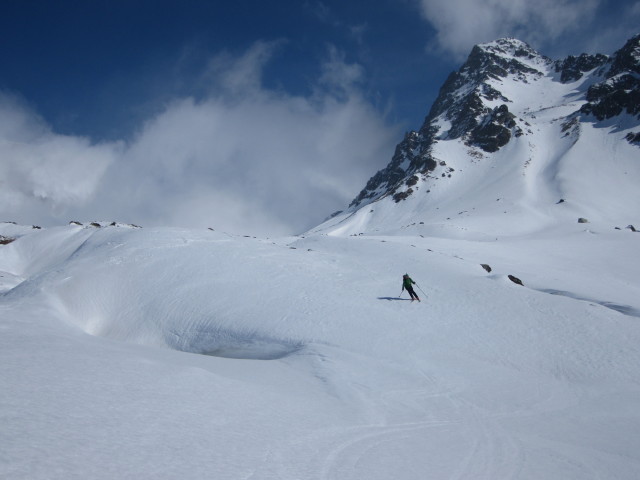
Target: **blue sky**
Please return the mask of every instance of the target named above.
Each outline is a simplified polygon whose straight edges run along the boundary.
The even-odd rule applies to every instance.
[[[264,87],[304,96],[310,95],[331,47],[339,49],[345,61],[362,65],[365,70],[362,86],[371,102],[382,110],[391,110],[392,120],[419,126],[431,98],[450,69],[456,68],[457,62],[441,57],[426,58],[424,51],[433,29],[419,16],[419,5],[400,1],[339,1],[335,2],[301,1],[166,1],[127,0],[60,2],[9,1],[0,19],[0,58],[4,67],[0,82],[3,89],[21,93],[61,133],[85,134],[97,139],[126,137],[139,121],[168,99],[178,96],[203,95],[202,77],[211,58],[221,54],[241,56],[257,42],[277,42],[279,46],[264,69]]]
[[[351,201],[374,171],[387,164],[404,131],[419,128],[447,75],[459,67],[474,44],[514,35],[553,59],[584,52],[609,54],[621,46],[640,26],[640,1],[586,0],[379,0],[223,1],[117,0],[55,1],[3,0],[0,21],[0,183],[8,187],[0,196],[0,219],[32,223],[59,223],[79,216],[87,220],[111,219],[142,224],[204,225],[259,233],[300,231]]]

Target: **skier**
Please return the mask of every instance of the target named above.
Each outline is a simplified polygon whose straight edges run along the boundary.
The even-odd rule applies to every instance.
[[[413,289],[411,284],[416,284],[417,286],[416,282],[411,279],[408,274],[404,274],[403,277],[402,291],[407,290],[411,297],[411,301],[417,300],[420,301],[420,299]]]

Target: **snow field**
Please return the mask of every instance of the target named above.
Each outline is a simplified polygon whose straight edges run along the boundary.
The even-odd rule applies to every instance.
[[[639,352],[636,235],[627,230],[602,233],[547,231],[533,237],[514,237],[492,242],[413,235],[340,237],[320,235],[269,240],[177,229],[61,228],[25,235],[0,251],[0,270],[9,270],[4,253],[14,265],[44,265],[1,299],[1,411],[5,427],[0,434],[0,473],[9,478],[286,478],[352,479],[361,478],[635,478],[640,471]],[[400,299],[401,275],[407,271],[419,283],[422,303]],[[67,247],[47,265],[54,239]],[[21,243],[30,244],[28,258],[15,257]],[[523,278],[524,288],[507,280],[507,273]],[[493,272],[483,270],[479,263],[491,264]]]

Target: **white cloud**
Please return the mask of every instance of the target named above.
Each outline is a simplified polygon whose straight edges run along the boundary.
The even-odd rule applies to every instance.
[[[242,57],[235,57],[228,52],[224,52],[217,55],[209,62],[208,69],[203,76],[204,80],[210,82],[212,88],[221,88],[228,94],[246,94],[260,89],[263,69],[268,62],[284,42],[280,41],[267,42],[259,41],[254,44]]]
[[[0,125],[13,125],[12,118],[25,118],[19,133],[25,141],[21,155],[0,171],[0,183],[11,186],[12,209],[0,206],[2,217],[21,210],[20,221],[34,223],[56,215],[55,224],[65,214],[65,220],[112,220],[147,225],[169,225],[212,228],[246,234],[272,234],[297,233],[316,224],[335,210],[346,206],[373,173],[389,161],[400,132],[384,123],[383,116],[364,99],[356,87],[363,73],[359,66],[347,64],[338,51],[332,50],[313,94],[306,98],[265,89],[260,82],[262,68],[277,49],[277,44],[258,43],[241,57],[219,56],[213,60],[207,73],[211,86],[210,94],[204,99],[179,98],[168,104],[160,114],[148,120],[135,138],[125,148],[118,144],[92,145],[85,139],[55,135],[24,106],[8,110],[0,106]],[[38,213],[38,219],[24,218]],[[3,157],[9,144],[5,139]]]
[[[329,46],[329,60],[323,65],[322,74],[319,80],[319,86],[327,88],[334,93],[340,93],[353,94],[357,85],[361,82],[364,75],[364,70],[360,65],[346,63],[344,54],[333,46]]]
[[[526,0],[420,0],[421,11],[424,16],[436,30],[437,48],[454,55],[458,61],[465,58],[473,45],[494,40],[501,37],[513,36],[536,45],[552,42],[562,35],[578,28],[593,17],[601,0],[540,0],[533,2]]]
[[[32,223],[37,223],[58,212],[78,204],[90,201],[103,174],[110,164],[116,160],[120,150],[120,144],[92,145],[86,138],[57,135],[27,106],[15,97],[0,93],[0,213],[5,220],[15,219],[27,221],[26,216],[32,216]]]

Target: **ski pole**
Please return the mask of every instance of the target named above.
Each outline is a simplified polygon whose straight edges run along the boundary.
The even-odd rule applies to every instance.
[[[426,297],[427,295],[420,287],[417,283],[415,284],[418,288],[425,296]]]

